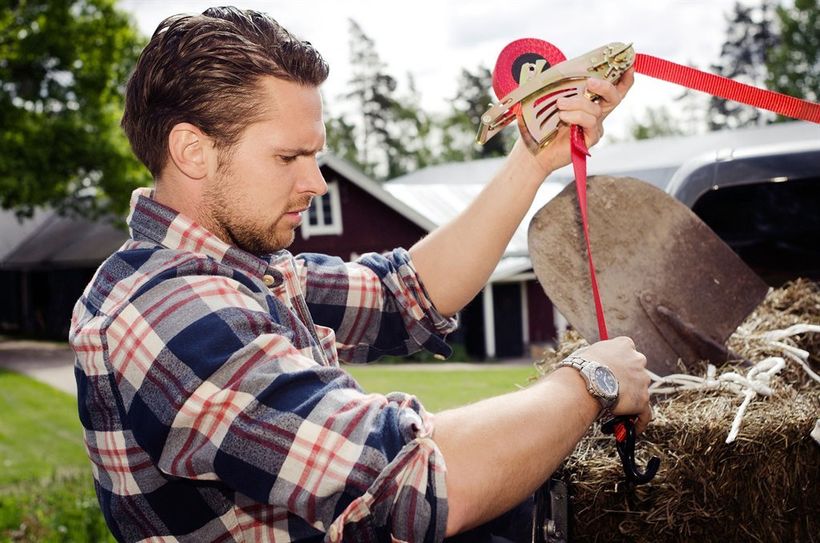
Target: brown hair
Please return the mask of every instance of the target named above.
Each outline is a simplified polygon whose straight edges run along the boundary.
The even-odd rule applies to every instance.
[[[230,7],[209,8],[200,15],[179,15],[166,18],[159,26],[141,55],[127,85],[125,110],[121,124],[137,156],[157,179],[169,155],[167,138],[173,126],[181,122],[189,122],[210,136],[219,150],[226,151],[237,141],[244,128],[257,120],[265,112],[258,99],[258,80],[264,76],[271,76],[305,85],[318,86],[328,77],[328,65],[309,42],[298,40],[269,16],[258,12]]]

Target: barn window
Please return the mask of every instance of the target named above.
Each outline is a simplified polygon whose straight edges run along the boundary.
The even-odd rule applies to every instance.
[[[311,236],[320,235],[338,235],[342,233],[342,222],[338,181],[328,181],[327,186],[328,190],[326,194],[319,196],[313,198],[311,205],[308,211],[306,220],[302,225],[301,230],[303,239],[307,239]]]

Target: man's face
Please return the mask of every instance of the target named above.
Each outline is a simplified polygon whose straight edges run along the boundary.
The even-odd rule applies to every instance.
[[[318,166],[316,155],[326,145],[320,93],[317,87],[308,87],[266,76],[260,83],[262,102],[267,110],[262,120],[247,126],[236,144],[211,166],[199,215],[205,226],[227,241],[253,254],[270,253],[289,246],[293,242],[295,230],[301,222],[303,213],[309,208],[312,197],[326,193],[327,186]]]

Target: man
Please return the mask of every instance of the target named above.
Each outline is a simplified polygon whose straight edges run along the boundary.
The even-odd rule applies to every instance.
[[[517,143],[504,167],[463,214],[405,251],[364,255],[353,264],[320,255],[291,256],[286,250],[312,198],[327,191],[315,157],[326,144],[319,87],[328,74],[327,65],[309,43],[298,41],[266,15],[232,8],[213,8],[198,16],[176,16],[163,21],[142,54],[128,84],[123,126],[135,152],[155,177],[155,189],[135,191],[129,222],[132,239],[102,265],[75,308],[70,339],[76,354],[80,412],[100,503],[111,530],[119,540],[186,541],[437,541],[495,518],[526,498],[561,462],[600,413],[603,400],[590,394],[579,371],[565,366],[525,390],[432,416],[411,395],[366,395],[338,365],[338,359],[364,361],[423,348],[448,355],[444,337],[456,327],[453,316],[482,288],[547,173],[569,162],[566,128],[549,148],[535,157]],[[640,414],[639,430],[649,420],[646,362],[626,337],[591,345],[579,356],[608,366],[621,387],[614,414]],[[561,120],[583,126],[590,146],[601,137],[601,119],[618,104],[632,82],[630,72],[617,86],[590,80],[590,89],[602,97],[600,105],[580,96],[559,102]]]

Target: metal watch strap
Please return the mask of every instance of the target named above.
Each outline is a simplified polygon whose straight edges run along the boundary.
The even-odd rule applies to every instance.
[[[586,365],[594,363],[594,362],[577,355],[570,355],[562,360],[559,364],[559,367],[572,367],[579,371],[582,375],[584,375],[582,371]],[[596,420],[602,421],[611,419],[613,416],[611,407],[605,407],[601,403],[601,409],[597,415]],[[588,385],[587,390],[600,404],[602,399],[594,395],[589,384]]]
[[[558,364],[561,366],[570,366],[580,371],[588,364],[592,362],[580,356],[574,355],[570,355],[564,359]]]

